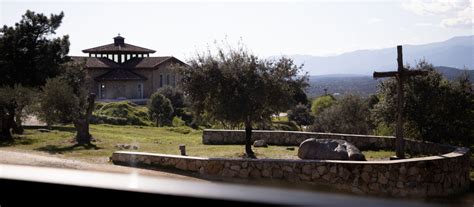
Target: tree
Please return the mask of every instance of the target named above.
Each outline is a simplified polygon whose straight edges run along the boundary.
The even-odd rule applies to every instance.
[[[44,87],[42,87],[42,94],[40,100],[40,119],[44,120],[48,125],[52,125],[56,123],[66,124],[72,122],[74,118],[74,114],[70,111],[77,108],[79,103],[78,98],[74,93],[73,89],[66,80],[62,77],[58,77],[56,78],[48,79]]]
[[[36,103],[37,97],[37,90],[34,89],[30,87],[24,87],[18,84],[13,87],[13,95],[16,106],[15,109],[14,128],[13,126],[12,132],[15,134],[23,134],[24,130],[22,125],[23,119],[25,119],[28,114],[32,113],[33,109],[33,104]]]
[[[428,75],[421,77],[414,77],[407,79],[404,89],[405,103],[404,101],[405,132],[406,136],[412,138],[441,143],[461,144],[469,147],[474,137],[474,98],[472,87],[468,76],[461,77],[458,81],[449,81],[443,78],[442,75],[434,70],[433,66],[425,61],[422,61],[415,66],[417,70],[423,70],[428,71]],[[379,85],[380,90],[378,91],[379,101],[374,107],[372,114],[376,123],[380,125],[392,126],[395,121],[396,99],[396,82],[392,79],[388,79]]]
[[[53,38],[50,37],[55,34],[55,30],[59,27],[64,16],[62,12],[58,15],[51,15],[50,18],[40,14],[27,10],[20,21],[13,26],[8,26],[4,25],[0,30],[0,74],[0,87],[10,87],[10,89],[4,88],[4,94],[12,97],[1,97],[4,99],[3,108],[4,114],[8,117],[13,116],[13,119],[9,118],[0,122],[0,128],[8,131],[2,131],[5,135],[10,133],[11,126],[14,133],[22,133],[21,118],[25,108],[31,101],[31,88],[34,90],[43,85],[47,79],[58,75],[59,71],[59,65],[67,61],[67,55],[69,48],[69,43],[68,36]],[[5,104],[9,102],[14,104]]]
[[[295,87],[295,93],[293,97],[293,99],[296,104],[301,104],[309,106],[307,107],[311,107],[311,106],[306,93],[304,89],[302,88],[297,84],[294,84],[296,85],[292,87]]]
[[[336,102],[336,100],[333,96],[329,95],[323,95],[325,96],[321,96],[313,100],[311,106],[311,111],[316,115],[320,113],[325,109],[329,107],[334,103]]]
[[[66,62],[69,49],[69,39],[67,35],[55,38],[50,38],[60,26],[64,13],[62,12],[58,15],[51,14],[50,19],[41,13],[37,14],[34,12],[27,10],[20,21],[13,26],[8,26],[4,25],[0,30],[0,67],[0,83],[11,86],[18,84],[25,86],[34,87],[42,86],[48,78],[54,77],[59,74],[59,65]]]
[[[162,95],[171,101],[172,106],[174,110],[174,115],[178,116],[182,116],[182,115],[184,112],[183,108],[185,107],[184,95],[183,91],[177,88],[169,86],[165,86],[161,88],[156,92]]]
[[[256,158],[251,148],[252,124],[263,121],[267,119],[273,114],[288,110],[290,106],[295,104],[293,98],[298,88],[305,88],[307,85],[307,76],[298,76],[301,68],[294,65],[292,60],[284,57],[277,60],[261,60],[257,56],[250,54],[241,46],[236,49],[229,47],[225,50],[217,45],[217,53],[215,56],[209,51],[203,54],[199,54],[189,61],[189,66],[182,67],[183,73],[182,85],[185,92],[189,97],[193,105],[193,109],[199,114],[204,113],[212,117],[217,120],[224,121],[235,125],[243,123],[246,136],[245,151],[248,158]]]
[[[89,146],[94,137],[90,134],[89,125],[95,103],[95,94],[87,94],[87,87],[89,83],[84,70],[84,64],[78,63],[70,62],[62,66],[63,70],[62,74],[56,78],[48,79],[45,85],[42,89],[43,93],[41,97],[41,109],[40,118],[46,120],[48,124],[57,123],[73,123],[76,130],[75,142],[76,141],[78,145],[84,145]]]
[[[177,88],[167,85],[159,89],[158,90],[157,92],[170,100],[174,108],[182,108],[185,106],[184,101],[184,96],[183,91]]]
[[[12,133],[17,134],[23,134],[23,128],[21,124],[27,110],[34,101],[35,99],[34,90],[30,88],[23,87],[20,85],[16,85],[13,87],[5,86],[0,88],[0,140],[12,140]]]
[[[170,100],[157,92],[157,93],[152,94],[149,101],[148,102],[148,107],[150,119],[151,119],[156,122],[156,126],[160,127],[166,125],[171,125],[174,111]]]
[[[338,133],[361,134],[367,134],[370,129],[369,125],[370,119],[370,114],[367,101],[356,95],[346,95],[336,102],[329,107],[325,109],[317,114],[313,125],[308,129],[311,131],[325,132]]]
[[[300,104],[298,104],[292,109],[288,111],[288,120],[296,122],[299,126],[300,130],[302,130],[302,125],[306,125],[304,126],[311,125],[314,121],[314,117],[311,113],[311,112],[306,105]]]

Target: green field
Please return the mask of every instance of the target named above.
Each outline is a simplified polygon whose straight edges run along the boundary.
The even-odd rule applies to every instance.
[[[115,146],[118,144],[129,144],[139,146],[137,151],[178,155],[180,153],[179,148],[179,144],[185,144],[188,156],[239,158],[244,155],[244,145],[203,145],[201,141],[202,139],[202,131],[184,127],[165,127],[129,126],[107,125],[91,125],[91,133],[98,140],[94,143],[98,148],[73,147],[72,139],[74,135],[74,128],[71,126],[59,126],[55,127],[49,132],[41,132],[36,129],[26,129],[24,135],[15,136],[15,141],[11,143],[0,143],[1,148],[23,150],[35,152],[45,152],[51,154],[60,154],[61,156],[96,162],[104,162],[111,156],[114,151],[121,150]],[[258,158],[269,158],[298,159],[297,154],[298,147],[294,147],[295,150],[289,150],[284,146],[270,146],[267,148],[253,148]],[[378,159],[384,159],[392,155],[394,152],[386,151],[368,151],[364,153],[369,160]]]
[[[41,151],[53,154],[61,154],[68,157],[90,160],[92,161],[111,156],[113,152],[119,150],[116,146],[118,144],[128,144],[135,145],[139,147],[137,151],[168,154],[179,154],[179,144],[185,144],[188,156],[217,157],[239,157],[243,156],[244,148],[242,145],[202,145],[202,131],[188,128],[166,127],[129,126],[107,125],[91,125],[91,133],[97,141],[93,143],[98,147],[96,148],[83,149],[85,147],[78,147],[72,148],[73,144],[71,141],[74,135],[74,128],[70,126],[55,127],[49,132],[41,132],[36,129],[26,129],[24,135],[16,136],[14,143],[1,143],[2,148],[8,148],[26,150]],[[267,148],[256,148],[255,151],[259,158],[296,158],[297,148],[293,151],[286,150],[286,147],[276,146],[271,146]]]

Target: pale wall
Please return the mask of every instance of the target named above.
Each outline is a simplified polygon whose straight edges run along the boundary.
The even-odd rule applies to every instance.
[[[122,96],[123,95],[129,99],[133,99],[138,98],[137,85],[138,81],[106,81],[98,82],[93,79],[105,73],[110,69],[87,69],[88,77],[91,82],[89,89],[90,92],[96,93],[98,98],[100,99],[99,94],[99,83],[105,83],[107,90],[111,92],[106,92],[106,99],[114,99]],[[143,83],[143,98],[148,98],[155,92],[160,88],[160,75],[163,75],[163,87],[167,85],[166,75],[170,75],[170,81],[169,85],[173,86],[177,86],[179,84],[181,77],[178,71],[173,70],[171,66],[174,62],[168,62],[158,66],[157,68],[153,69],[148,68],[146,69],[135,69],[132,71],[147,78],[147,80],[140,82]],[[175,77],[175,84],[173,84],[173,74]],[[125,86],[125,91],[119,90]]]

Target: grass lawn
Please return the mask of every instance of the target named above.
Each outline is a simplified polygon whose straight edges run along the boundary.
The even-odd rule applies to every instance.
[[[215,157],[243,157],[244,145],[202,145],[202,131],[179,128],[162,128],[142,126],[95,125],[91,125],[91,133],[98,141],[94,143],[98,149],[85,149],[81,147],[72,148],[73,144],[71,141],[74,135],[74,128],[71,126],[54,127],[50,132],[41,132],[36,129],[26,129],[24,135],[16,136],[15,142],[0,144],[0,148],[38,152],[46,152],[50,154],[57,154],[61,156],[80,159],[95,162],[106,162],[113,152],[119,150],[116,146],[118,144],[131,144],[139,147],[137,151],[168,154],[179,154],[179,144],[185,144],[188,156]],[[269,158],[298,159],[297,154],[298,147],[294,147],[295,150],[288,150],[283,146],[270,146],[267,148],[253,148],[258,158]],[[367,151],[363,152],[368,160],[381,159],[385,159],[395,154],[391,151]]]
[[[104,160],[112,155],[113,152],[119,150],[116,146],[118,144],[132,144],[139,147],[138,151],[168,154],[180,154],[179,147],[180,144],[185,144],[188,156],[217,157],[239,157],[243,155],[244,149],[244,145],[202,145],[202,131],[194,130],[179,130],[179,128],[164,128],[141,126],[96,125],[91,125],[91,133],[98,141],[94,143],[99,149],[85,149],[81,147],[72,148],[73,144],[71,140],[75,134],[73,126],[54,127],[50,132],[41,132],[36,129],[26,129],[24,135],[16,136],[15,143],[6,143],[0,144],[1,148],[8,149],[30,150],[46,152],[52,154],[61,154],[66,157],[72,157],[91,161]],[[267,148],[256,148],[254,150],[259,158],[297,158],[297,146],[294,151],[287,150],[282,146],[271,146]]]

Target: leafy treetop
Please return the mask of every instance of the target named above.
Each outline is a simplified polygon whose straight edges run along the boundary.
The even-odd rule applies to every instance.
[[[59,72],[59,65],[67,61],[67,55],[69,51],[69,38],[67,35],[60,37],[51,38],[60,25],[64,16],[63,11],[58,15],[51,14],[49,18],[42,14],[27,10],[20,21],[13,26],[4,25],[0,30],[0,74],[0,83],[11,86],[18,84],[25,86],[38,87],[44,84],[47,78],[55,77]]]

